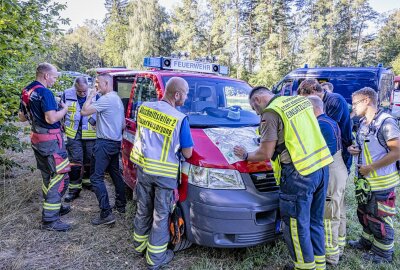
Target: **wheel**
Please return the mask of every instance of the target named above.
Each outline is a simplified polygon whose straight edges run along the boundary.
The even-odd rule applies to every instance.
[[[175,252],[177,252],[187,249],[192,246],[192,242],[188,241],[185,236],[183,236],[180,242],[176,245],[169,244],[172,246],[170,248]]]

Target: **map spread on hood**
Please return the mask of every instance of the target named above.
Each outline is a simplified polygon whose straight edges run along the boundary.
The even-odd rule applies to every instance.
[[[246,127],[242,128],[213,128],[205,129],[204,132],[217,147],[230,165],[234,163],[243,160],[235,155],[233,151],[234,146],[238,145],[243,146],[249,153],[254,151],[258,148],[257,144],[254,139],[259,137],[256,133],[256,127]]]

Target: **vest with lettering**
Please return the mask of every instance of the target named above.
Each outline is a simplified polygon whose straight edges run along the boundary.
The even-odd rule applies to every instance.
[[[64,91],[66,105],[68,106],[68,111],[65,116],[65,120],[64,124],[66,136],[71,139],[75,139],[79,127],[79,123],[81,118],[81,113],[80,115],[81,108],[79,104],[75,88],[71,88]],[[85,140],[89,140],[96,139],[96,129],[88,121],[89,117],[91,117],[96,120],[96,112],[90,116],[83,116],[82,117],[82,135],[81,139]],[[93,97],[93,101],[95,101],[97,97]]]
[[[299,96],[292,96],[290,97],[278,97],[273,99],[264,111],[271,110],[275,111],[282,119],[284,126],[284,138],[285,146],[289,153],[295,168],[302,175],[308,175],[333,162],[332,156],[320,130],[318,122],[313,112],[313,108],[311,103],[307,98]],[[273,161],[271,159],[276,179],[279,180],[280,176],[280,171],[278,176],[275,171],[280,170],[279,157]]]
[[[362,119],[357,135],[357,141],[362,151],[361,161],[363,165],[369,165],[383,158],[389,151],[388,147],[386,146],[386,142],[383,142],[378,139],[378,135],[381,130],[382,124],[389,118],[393,118],[388,114],[380,111],[370,125],[365,124],[366,119]],[[392,164],[373,171],[367,176],[365,177],[369,182],[372,191],[376,191],[385,190],[397,186],[400,182],[399,172],[398,171],[395,163]]]
[[[178,174],[179,163],[180,161],[177,155],[180,148],[180,141],[179,139],[182,122],[186,116],[174,108],[166,102],[161,101],[155,102],[144,102],[140,107],[137,116],[137,129],[134,144],[130,156],[130,160],[141,167],[145,173],[152,175],[161,176],[172,178],[176,178]]]

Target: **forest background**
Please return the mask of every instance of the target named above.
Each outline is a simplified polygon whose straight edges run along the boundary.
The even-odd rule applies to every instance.
[[[0,164],[8,168],[19,165],[4,157],[5,150],[22,151],[23,145],[15,135],[18,129],[13,123],[17,114],[21,89],[33,78],[35,68],[39,62],[47,61],[56,65],[59,69],[84,72],[89,68],[105,66],[124,66],[141,70],[144,56],[167,56],[181,52],[189,52],[191,59],[217,55],[219,63],[230,66],[230,76],[247,81],[251,84],[271,86],[279,81],[288,72],[306,63],[310,66],[369,66],[381,63],[385,66],[392,66],[395,73],[400,75],[400,9],[379,15],[366,0],[181,0],[177,6],[169,12],[156,0],[104,0],[107,13],[104,21],[88,20],[82,25],[69,30],[64,30],[70,19],[61,17],[60,12],[67,7],[59,1],[43,0],[0,0]]]

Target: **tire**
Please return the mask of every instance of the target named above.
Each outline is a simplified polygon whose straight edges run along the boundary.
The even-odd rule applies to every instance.
[[[175,252],[183,251],[183,250],[187,249],[192,246],[192,242],[190,242],[190,241],[186,239],[187,238],[183,236],[181,240],[177,245],[172,245],[171,243],[171,249]]]

